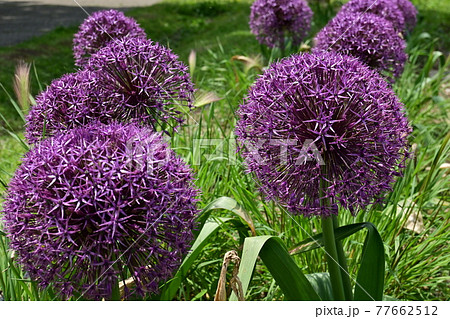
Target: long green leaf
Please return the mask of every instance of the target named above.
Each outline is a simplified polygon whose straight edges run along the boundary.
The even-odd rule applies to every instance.
[[[6,182],[0,177],[0,186],[5,190],[7,190],[8,186]]]
[[[320,273],[306,274],[306,277],[313,287],[314,289],[322,300],[334,300],[333,297],[332,288],[330,278],[330,276],[328,272],[322,272],[324,273]]]
[[[221,197],[216,199],[210,203],[205,207],[200,215],[197,220],[201,226],[207,220],[212,210],[218,209],[222,209],[227,210],[233,213],[237,216],[243,219],[249,227],[253,235],[256,235],[254,224],[249,214],[243,209],[239,205],[235,199],[228,197]]]
[[[354,301],[369,300],[375,300],[379,301],[383,300],[384,281],[385,271],[385,262],[384,247],[382,239],[375,226],[371,223],[364,223],[365,227],[368,231],[363,248],[363,250],[360,265],[357,277],[357,285],[355,286],[354,297]]]
[[[294,247],[290,249],[290,254],[298,254],[302,253],[319,248],[323,246],[323,234],[321,233],[311,237],[301,242]],[[365,223],[356,223],[354,224],[346,225],[335,229],[335,234],[336,240],[341,240],[346,238],[352,235],[365,227]]]
[[[219,218],[219,222],[215,221],[209,221],[204,224],[191,249],[191,251],[185,258],[179,269],[172,280],[169,281],[166,285],[162,287],[160,296],[160,300],[172,300],[177,292],[182,281],[185,277],[191,266],[197,258],[200,253],[205,246],[209,242],[209,238],[216,233],[223,224],[232,220],[231,218]]]
[[[29,146],[27,143],[16,134],[8,121],[4,116],[4,115],[0,113],[0,119],[2,124],[0,127],[3,130],[12,136],[15,140],[19,142],[26,151],[28,151],[30,147]]]
[[[260,256],[262,260],[283,292],[286,300],[320,300],[319,296],[313,288],[311,284],[289,254],[280,238],[273,236],[260,236],[256,237],[249,237],[245,239],[239,272],[239,277],[241,281],[244,294],[248,288],[258,256]],[[238,300],[233,293],[230,300]]]
[[[11,104],[12,104],[17,113],[20,117],[25,124],[25,118],[24,114],[22,110],[12,97],[8,92],[2,83],[0,83],[0,86],[3,90],[9,99]]]
[[[354,300],[382,300],[383,296],[385,268],[385,260],[383,243],[381,237],[373,224],[368,222],[346,225],[335,229],[336,240],[341,240],[346,238],[364,228],[368,230],[363,249],[354,295]],[[289,251],[293,254],[303,253],[310,250],[316,249],[323,246],[323,235],[319,234],[300,243],[294,248]]]
[[[208,243],[208,239],[217,232],[222,224],[230,222],[234,224],[238,223],[239,225],[244,226],[242,223],[235,219],[229,218],[218,218],[217,221],[207,221],[210,216],[212,211],[218,209],[224,209],[233,213],[244,220],[254,235],[255,230],[253,222],[247,213],[242,209],[240,207],[235,200],[229,197],[220,197],[208,204],[202,211],[197,219],[200,231],[194,232],[196,239],[191,249],[191,252],[187,255],[175,276],[161,288],[161,293],[159,296],[160,300],[172,300],[179,288],[182,281],[185,277],[190,268],[204,247]]]

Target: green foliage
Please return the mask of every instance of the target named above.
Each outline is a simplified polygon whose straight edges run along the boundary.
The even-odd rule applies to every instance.
[[[222,218],[217,221],[209,221],[204,224],[201,231],[198,235],[192,246],[191,251],[186,257],[180,267],[178,271],[173,278],[165,285],[161,288],[162,290],[158,299],[161,300],[172,300],[175,296],[177,292],[180,287],[182,280],[184,280],[189,269],[192,265],[195,260],[199,255],[204,247],[207,245],[213,234],[217,233],[223,223],[226,223],[232,219]]]
[[[257,258],[259,255],[276,281],[283,291],[286,300],[310,300],[308,301],[320,300],[319,296],[313,288],[311,284],[293,260],[279,237],[273,236],[259,236],[246,238],[243,248],[241,264],[239,271],[244,293],[247,289],[250,281]],[[231,299],[235,299],[233,296]]]
[[[191,49],[197,52],[197,62],[193,78],[199,90],[213,91],[222,99],[197,108],[191,112],[186,124],[171,140],[172,147],[191,164],[197,175],[197,186],[202,189],[200,206],[205,209],[199,218],[197,237],[192,250],[173,279],[161,287],[161,296],[153,297],[168,300],[213,300],[223,257],[228,250],[235,250],[244,258],[245,244],[263,236],[272,244],[271,251],[262,249],[261,262],[253,252],[252,263],[240,271],[247,300],[271,300],[294,299],[297,292],[286,289],[285,269],[279,270],[279,260],[284,258],[293,276],[305,286],[303,272],[320,299],[331,299],[331,287],[323,252],[320,248],[320,220],[291,216],[275,204],[263,200],[251,175],[246,174],[241,158],[235,155],[233,130],[236,120],[234,114],[245,93],[261,71],[256,67],[247,70],[242,60],[232,58],[235,54],[255,58],[262,50],[248,29],[249,1],[188,1],[164,2],[155,6],[131,10],[126,14],[136,18],[153,40],[169,45],[186,63]],[[449,31],[449,2],[416,0],[420,12],[418,27],[407,38],[409,59],[403,75],[394,85],[394,89],[406,106],[409,119],[414,130],[411,140],[413,150],[404,170],[384,202],[369,208],[355,217],[343,210],[339,213],[339,222],[342,226],[336,232],[338,239],[342,241],[353,285],[355,278],[367,286],[369,267],[361,273],[359,262],[363,256],[375,258],[364,243],[367,238],[374,237],[376,250],[380,251],[377,235],[359,231],[353,224],[375,225],[384,244],[386,273],[384,294],[398,299],[413,300],[447,300],[449,295],[449,257],[448,234],[450,230],[450,196],[448,180],[449,169],[444,164],[449,162],[450,145],[448,132],[450,124],[448,38],[438,39]],[[32,93],[36,94],[53,79],[74,70],[71,48],[72,37],[77,28],[61,28],[14,47],[0,48],[0,82],[8,92],[12,92],[12,80],[16,58],[32,62],[37,70],[32,77]],[[15,100],[2,93],[0,97],[0,109],[2,129],[0,140],[0,189],[4,189],[27,147],[23,141],[23,119],[17,112]],[[56,298],[51,289],[41,290],[25,276],[8,250],[5,234],[0,232],[0,290],[5,300],[52,300]],[[312,5],[315,15],[311,36],[333,16],[339,6],[339,1],[332,1],[331,7]],[[218,145],[198,145],[200,139],[217,139],[224,150],[211,157]],[[297,247],[302,243],[304,253],[287,256],[280,242],[287,247]],[[264,66],[276,58],[279,52],[266,52]],[[380,287],[373,287],[376,295],[380,296]],[[317,242],[311,244],[311,235]],[[357,288],[355,294],[363,297]]]
[[[361,300],[382,300],[384,289],[385,260],[383,242],[377,230],[373,224],[369,223],[364,223],[364,225],[367,230],[367,235],[364,244],[356,282],[354,294],[354,300],[360,301]]]

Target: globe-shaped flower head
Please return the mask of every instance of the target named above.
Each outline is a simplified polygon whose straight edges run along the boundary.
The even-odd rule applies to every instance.
[[[353,57],[338,55],[330,51],[317,54],[294,55],[272,65],[256,82],[250,89],[245,101],[238,110],[239,120],[235,130],[249,170],[255,174],[261,185],[261,191],[270,199],[275,199],[295,214],[328,216],[337,213],[338,206],[349,209],[354,213],[379,199],[388,190],[406,156],[407,139],[410,129],[403,111],[403,106],[385,80],[372,70]]]
[[[343,5],[338,15],[346,15],[350,13],[372,13],[384,18],[392,23],[393,27],[399,32],[405,32],[405,19],[402,12],[397,4],[397,0],[351,0]]]
[[[390,22],[376,15],[368,13],[348,13],[338,15],[329,22],[317,35],[315,39],[315,47],[312,51],[331,50],[343,54],[355,56],[368,65],[387,77],[391,81],[402,74],[407,57],[405,50],[406,45],[404,39],[395,31]]]
[[[172,51],[157,43],[144,39],[126,37],[110,43],[91,57],[88,64],[88,69],[100,72],[102,76],[102,86],[114,93],[120,94],[121,99],[118,109],[118,120],[134,118],[138,119],[156,128],[157,126],[164,127],[166,123],[174,127],[183,122],[182,113],[192,107],[194,87],[189,75],[187,66],[180,61]]]
[[[191,242],[194,219],[197,213],[196,204],[197,189],[193,186],[193,176],[187,165],[169,149],[158,134],[132,124],[92,125],[82,128],[74,129],[47,139],[37,145],[26,155],[11,182],[4,207],[4,225],[10,239],[11,248],[18,253],[18,262],[22,264],[32,279],[44,287],[50,284],[64,297],[74,296],[92,299],[109,298],[117,281],[133,277],[135,286],[128,294],[143,294],[156,292],[161,281],[167,280],[179,265]]]
[[[77,72],[64,75],[60,78],[55,80],[40,94],[36,98],[36,104],[32,106],[26,120],[26,137],[29,143],[33,144],[46,137],[49,137],[72,128],[85,125],[93,121],[98,121],[106,123],[116,117],[117,110],[120,100],[118,95],[99,85],[99,73],[86,70],[81,70]]]
[[[406,27],[408,31],[409,32],[413,32],[412,31],[415,26],[417,22],[417,14],[418,12],[414,5],[408,0],[397,0],[397,4],[399,8],[402,12],[405,20]]]
[[[256,0],[251,7],[250,22],[249,22],[251,31],[257,38],[260,43],[272,48],[273,47],[285,48],[285,36],[292,38],[293,44],[296,45],[300,44],[309,31],[313,14],[306,1],[302,0]]]
[[[116,10],[110,9],[112,10],[97,11],[90,16],[80,25],[79,30],[74,36],[73,45],[73,49],[76,66],[84,66],[91,55],[110,42],[125,36],[136,37],[146,39],[146,33],[133,18],[127,17],[121,12]]]

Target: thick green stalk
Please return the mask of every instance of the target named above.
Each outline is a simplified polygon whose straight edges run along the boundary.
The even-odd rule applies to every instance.
[[[343,284],[345,296],[345,300],[349,301],[353,300],[353,296],[351,283],[348,271],[348,268],[345,254],[343,248],[342,242],[340,240],[336,240],[336,245],[338,257]],[[333,225],[334,229],[338,228],[339,224],[337,216],[333,216]]]
[[[114,283],[113,290],[112,288],[111,300],[114,301],[120,301],[121,299],[119,284],[119,280],[117,279]]]
[[[345,300],[345,296],[341,271],[339,264],[339,260],[336,245],[336,241],[334,231],[333,219],[330,217],[322,218],[322,225],[324,244],[325,250],[327,254],[326,259],[327,257],[328,269],[330,274],[330,278],[334,297],[334,300],[338,301]]]
[[[340,301],[341,300],[346,300],[346,295],[344,291],[343,280],[342,278],[337,247],[337,243],[334,232],[335,226],[335,222],[332,217],[322,217],[322,228],[324,244],[324,247],[327,254],[326,258],[334,297],[334,300]],[[319,191],[320,199],[320,203],[322,207],[329,207],[330,205],[329,199],[325,196],[328,185],[326,177],[327,175],[327,170],[325,165],[321,167],[323,177],[321,178]]]

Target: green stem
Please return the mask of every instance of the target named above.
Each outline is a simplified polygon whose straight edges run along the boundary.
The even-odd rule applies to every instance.
[[[345,296],[346,300],[349,301],[353,300],[353,296],[351,283],[349,275],[348,270],[347,262],[342,243],[342,241],[338,240],[336,240],[336,245],[338,257],[338,260],[341,267],[340,267],[343,284]],[[337,216],[333,216],[333,225],[334,229],[338,228],[339,224]]]
[[[330,278],[334,299],[338,301],[342,300],[346,300],[346,296],[344,288],[340,265],[336,239],[334,231],[336,221],[331,217],[324,217],[322,220],[322,227],[324,246],[327,255],[326,256]],[[330,205],[329,199],[325,195],[328,187],[327,178],[326,178],[328,174],[326,166],[322,166],[321,169],[322,177],[320,181],[320,187],[319,191],[321,207],[329,207]]]
[[[119,287],[119,283],[118,279],[117,279],[114,284],[112,291],[111,300],[114,301],[120,301],[121,299],[120,291]]]
[[[339,260],[336,245],[334,230],[333,220],[330,216],[326,218],[322,218],[322,223],[323,235],[325,250],[327,254],[326,258],[327,258],[328,267],[334,298],[334,300],[339,301],[345,300],[345,295],[344,291],[343,284],[340,267],[338,261]]]

